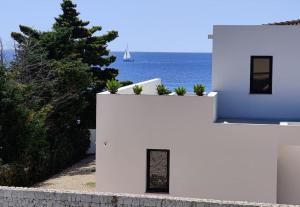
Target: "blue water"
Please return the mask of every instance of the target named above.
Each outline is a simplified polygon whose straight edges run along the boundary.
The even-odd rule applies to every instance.
[[[156,78],[161,78],[163,82],[169,89],[173,89],[179,86],[183,86],[192,92],[194,84],[204,84],[206,87],[206,91],[211,91],[211,53],[163,53],[133,52],[132,55],[135,61],[133,62],[123,62],[123,53],[119,52],[113,52],[117,57],[117,61],[111,66],[119,69],[119,73],[118,80],[130,80],[134,82],[134,83],[151,79]]]
[[[117,61],[113,64],[111,66],[119,69],[119,73],[118,80],[130,80],[135,83],[155,78],[161,78],[163,82],[169,89],[173,90],[175,87],[182,86],[186,87],[192,93],[194,84],[204,84],[206,87],[206,91],[211,91],[211,53],[170,53],[148,52],[133,52],[132,55],[135,60],[134,62],[123,62],[123,52],[113,52],[117,57]],[[5,51],[6,58],[10,61],[13,59],[13,51]]]

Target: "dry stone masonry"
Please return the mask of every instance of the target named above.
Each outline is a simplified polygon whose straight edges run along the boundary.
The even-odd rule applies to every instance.
[[[145,195],[116,194],[108,193],[93,193],[73,191],[68,191],[46,190],[30,188],[22,188],[0,187],[0,207],[269,207],[267,206],[281,207],[285,205],[254,203],[241,202],[223,201],[214,200],[192,199],[172,197]]]

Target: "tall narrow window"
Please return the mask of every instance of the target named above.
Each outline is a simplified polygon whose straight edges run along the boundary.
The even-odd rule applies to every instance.
[[[168,150],[151,149],[147,149],[147,177],[146,192],[155,193],[168,193],[169,191],[169,169],[170,151]]]
[[[273,57],[271,56],[252,56],[251,59],[251,65],[250,86],[250,93],[253,94],[272,94],[272,73]]]

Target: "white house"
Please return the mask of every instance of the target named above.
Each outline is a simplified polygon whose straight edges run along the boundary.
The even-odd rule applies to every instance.
[[[294,204],[300,204],[300,125],[296,122],[300,120],[300,26],[288,25],[261,25],[259,26],[214,26],[213,37],[213,91],[206,96],[157,96],[155,89],[160,80],[156,79],[141,83],[145,89],[142,95],[132,95],[132,86],[122,88],[117,96],[106,93],[97,94],[97,151],[96,155],[97,171],[97,191],[134,193],[139,194],[154,193],[188,197]]]

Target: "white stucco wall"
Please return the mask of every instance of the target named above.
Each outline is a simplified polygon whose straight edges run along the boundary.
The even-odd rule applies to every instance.
[[[214,26],[213,37],[212,90],[219,92],[218,111],[219,118],[257,119],[299,120],[300,120],[300,112],[299,108],[300,104],[300,83],[299,79],[300,75],[300,26],[278,26],[263,25],[259,26]],[[259,95],[249,94],[250,88],[250,56],[273,56],[273,91],[272,95]]]
[[[202,97],[192,96],[149,96],[111,95],[97,94],[97,172],[97,191],[136,193],[145,193],[146,183],[146,149],[170,149],[170,195],[203,198],[265,202],[277,202],[277,166],[278,146],[284,144],[300,144],[298,136],[300,132],[300,126],[281,126],[277,124],[228,124],[214,123],[214,103],[217,96],[206,96]]]
[[[296,146],[288,145],[290,146],[283,145],[279,147],[278,164],[278,203],[283,204],[300,204],[300,146]]]
[[[97,94],[97,173],[97,190],[102,191],[136,193],[145,193],[146,185],[146,149],[170,149],[170,195],[203,198],[252,201],[261,202],[300,204],[300,184],[298,159],[300,140],[300,124],[280,124],[275,121],[299,120],[300,114],[300,98],[299,94],[300,82],[300,40],[300,27],[290,26],[215,26],[213,37],[213,90],[219,93],[203,97],[191,96],[142,96]],[[249,94],[250,88],[250,56],[273,56],[273,95],[259,95]],[[229,124],[220,123],[220,120],[237,121]],[[214,122],[218,117],[218,123]],[[270,120],[265,122],[260,120]]]

